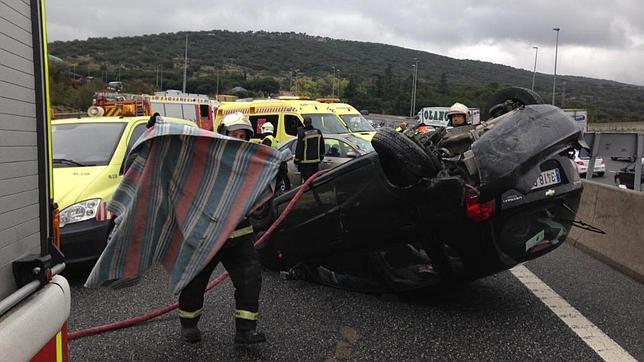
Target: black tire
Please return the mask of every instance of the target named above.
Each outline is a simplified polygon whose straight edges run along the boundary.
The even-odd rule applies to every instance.
[[[606,174],[603,172],[598,172],[597,175],[598,177],[602,177]]]
[[[544,102],[540,95],[530,89],[519,87],[509,87],[511,88],[506,88],[499,91],[493,95],[488,104],[488,112],[487,116],[490,118],[494,118],[525,105],[538,104],[543,104]]]
[[[430,178],[435,176],[440,170],[440,162],[435,155],[426,153],[423,149],[407,137],[390,128],[379,128],[371,141],[373,146],[379,157],[383,171],[391,183],[397,186],[404,187],[414,185],[423,178]]]

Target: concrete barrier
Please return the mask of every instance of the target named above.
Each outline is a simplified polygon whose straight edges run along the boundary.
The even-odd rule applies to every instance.
[[[584,188],[578,213],[577,219],[599,228],[606,232],[606,234],[599,234],[573,227],[567,239],[569,243],[641,282],[644,282],[644,193],[621,189],[591,181],[584,181]]]

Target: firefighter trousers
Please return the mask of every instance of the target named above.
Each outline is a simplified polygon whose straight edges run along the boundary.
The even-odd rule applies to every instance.
[[[211,275],[220,260],[228,272],[235,289],[234,293],[236,309],[234,314],[237,330],[250,330],[256,328],[259,297],[261,286],[261,266],[258,261],[254,245],[254,235],[253,233],[229,240],[213,259],[181,292],[179,296],[179,314],[181,325],[185,327],[195,327],[199,320],[203,306],[205,291]]]
[[[300,163],[298,166],[298,170],[300,171],[302,178],[303,181],[305,181],[309,178],[319,170],[319,163]]]

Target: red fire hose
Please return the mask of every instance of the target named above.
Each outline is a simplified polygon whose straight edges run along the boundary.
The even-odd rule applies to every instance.
[[[160,316],[178,308],[178,302],[159,308],[144,314],[123,320],[72,332],[68,334],[68,340],[72,340],[109,331],[121,329],[129,327]],[[269,228],[255,243],[255,247],[260,246],[283,221],[286,217],[293,209],[298,201],[316,178],[328,171],[328,168],[317,172],[304,182],[304,183],[298,190],[285,209]],[[228,272],[223,272],[209,283],[206,289],[207,292],[225,280],[228,276]]]

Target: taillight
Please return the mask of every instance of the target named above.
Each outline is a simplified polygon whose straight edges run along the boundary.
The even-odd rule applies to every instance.
[[[494,199],[491,200],[484,203],[480,203],[479,196],[477,192],[473,190],[468,189],[465,193],[465,203],[467,216],[472,220],[476,222],[481,222],[490,219],[493,215],[495,211],[496,207],[496,203]]]

